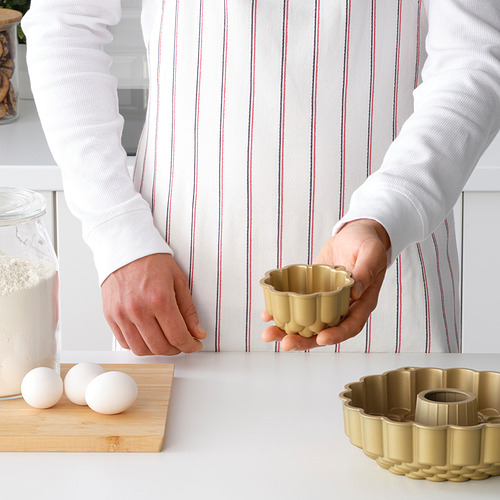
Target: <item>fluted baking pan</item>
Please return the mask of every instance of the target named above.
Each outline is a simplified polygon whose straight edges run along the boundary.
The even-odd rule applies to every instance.
[[[267,312],[272,316],[276,325],[288,334],[299,334],[304,337],[310,337],[328,327],[337,325],[347,313],[350,300],[350,290],[354,283],[350,273],[343,266],[330,266],[321,264],[313,265],[298,264],[268,271],[260,282],[264,290],[265,304]]]
[[[362,449],[367,456],[375,460],[382,467],[394,473],[416,479],[425,479],[433,481],[463,481],[500,475],[500,373],[488,371],[481,372],[463,368],[446,369],[405,367],[382,374],[363,377],[357,382],[349,383],[340,395],[343,405],[345,431],[352,444]],[[425,408],[416,415],[420,422],[414,421],[418,395],[422,399],[443,407],[439,409]],[[461,425],[442,422],[459,421]]]

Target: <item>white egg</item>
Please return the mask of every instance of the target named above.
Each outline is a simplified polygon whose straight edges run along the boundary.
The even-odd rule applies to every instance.
[[[133,378],[126,373],[115,371],[109,371],[94,378],[87,387],[85,394],[85,398],[88,405],[91,409],[99,413],[106,414],[115,414],[123,412],[132,405],[136,398],[138,392],[137,385]]]
[[[105,369],[100,365],[92,362],[82,362],[73,366],[67,373],[64,379],[64,392],[70,401],[78,405],[86,405],[85,392],[88,385],[94,378],[101,374],[105,373]]]
[[[59,374],[53,369],[46,367],[39,367],[32,370],[25,375],[21,384],[21,392],[24,399],[29,405],[35,408],[42,409],[48,408],[54,406],[61,398],[63,391],[63,383]]]

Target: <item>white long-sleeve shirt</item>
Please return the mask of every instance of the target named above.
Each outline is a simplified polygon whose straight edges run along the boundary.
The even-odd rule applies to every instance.
[[[445,220],[478,159],[500,127],[500,4],[495,0],[373,0],[361,3],[350,0],[242,0],[143,0],[142,26],[148,54],[150,85],[148,113],[132,181],[128,176],[125,153],[120,144],[122,120],[118,112],[115,79],[109,74],[110,58],[101,50],[111,37],[106,27],[120,21],[120,1],[48,0],[34,3],[22,23],[28,39],[28,61],[36,103],[53,156],[61,167],[69,206],[82,222],[84,238],[92,249],[101,281],[117,268],[151,253],[175,251],[175,258],[187,274],[201,321],[209,334],[204,346],[210,350],[250,350],[275,348],[260,341],[262,298],[257,282],[266,270],[292,263],[311,262],[327,238],[344,223],[355,218],[372,218],[384,225],[392,241],[390,263],[378,306],[361,334],[335,350],[459,351],[458,267],[452,217]]]

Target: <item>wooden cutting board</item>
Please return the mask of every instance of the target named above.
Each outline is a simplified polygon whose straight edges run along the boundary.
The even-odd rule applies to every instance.
[[[133,377],[138,386],[138,397],[132,406],[123,413],[115,415],[100,415],[86,406],[79,406],[72,403],[63,395],[60,401],[51,408],[42,410],[31,408],[22,398],[10,400],[0,401],[0,451],[14,451],[99,452],[158,452],[162,449],[174,371],[174,364],[101,364],[107,371],[114,370],[123,371]],[[73,364],[61,364],[61,374],[62,378]]]

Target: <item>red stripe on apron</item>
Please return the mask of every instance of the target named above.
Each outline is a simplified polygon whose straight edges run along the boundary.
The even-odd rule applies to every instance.
[[[177,78],[178,30],[178,24],[179,16],[178,14],[179,0],[176,2],[175,25],[175,34],[174,47],[173,68],[172,97],[172,120],[171,143],[171,161],[170,178],[168,200],[167,204],[166,225],[167,244],[170,245],[171,223],[171,216],[174,172],[175,152],[175,143],[176,95]],[[156,174],[153,186],[153,212],[154,210],[154,199],[156,187]],[[156,171],[156,153],[155,151],[155,173]],[[161,52],[159,56],[161,59]],[[158,125],[156,130],[158,131]]]
[[[223,182],[224,160],[224,135],[225,115],[226,93],[227,68],[228,32],[228,15],[227,0],[225,0],[224,7],[224,29],[223,52],[223,61],[221,91],[221,107],[220,130],[219,176],[219,229],[218,256],[217,295],[216,316],[216,352],[220,351],[221,313],[222,277],[222,256],[223,234]]]
[[[447,237],[447,241],[446,248],[447,258],[452,284],[453,292],[454,314],[454,326],[458,352],[461,352],[461,343],[459,337],[457,322],[456,298],[455,287],[455,283],[453,269],[449,252],[449,242],[450,244],[449,235],[449,226],[448,219],[445,219],[445,225]]]
[[[196,219],[198,195],[198,176],[199,154],[199,121],[200,99],[201,79],[202,57],[203,35],[203,0],[200,0],[200,11],[198,53],[196,95],[195,129],[194,146],[195,150],[194,167],[194,184],[192,208],[191,234],[190,257],[189,274],[189,287],[192,292],[193,287],[195,255],[196,229]]]
[[[318,63],[319,49],[320,11],[320,0],[317,0],[315,7],[316,13],[315,18],[313,52],[312,92],[311,121],[311,164],[310,183],[309,234],[308,263],[311,264],[314,257],[314,223],[315,205],[316,183],[316,162],[317,116],[317,95],[318,75],[319,61]]]
[[[251,78],[249,110],[249,131],[247,159],[247,288],[246,293],[247,297],[246,304],[246,324],[245,349],[248,353],[251,349],[251,337],[252,293],[252,216],[253,210],[252,187],[253,149],[254,128],[255,94],[255,65],[256,43],[257,5],[257,0],[254,0],[252,4],[251,41],[251,62],[250,64]]]
[[[435,250],[436,258],[436,265],[438,277],[440,292],[442,308],[443,319],[445,328],[448,350],[448,352],[451,352],[451,348],[449,335],[448,324],[446,315],[445,304],[444,292],[441,273],[439,255],[439,249],[437,239],[434,233],[432,233],[432,237]]]

